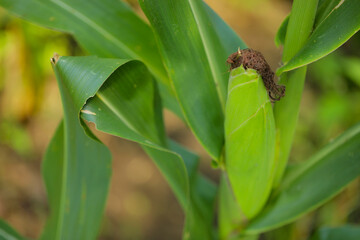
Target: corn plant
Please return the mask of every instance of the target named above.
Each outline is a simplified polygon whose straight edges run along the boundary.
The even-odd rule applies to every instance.
[[[149,23],[141,19],[126,3],[116,0],[0,0],[0,5],[17,16],[43,26],[72,34],[78,42],[91,56],[77,57],[55,55],[51,60],[61,94],[64,116],[49,145],[43,161],[43,172],[50,208],[50,213],[40,239],[96,239],[98,234],[109,186],[111,171],[111,154],[85,124],[90,121],[100,131],[138,143],[151,158],[169,184],[186,215],[182,239],[258,239],[261,234],[294,221],[323,204],[336,195],[360,174],[360,124],[353,126],[300,165],[288,170],[287,165],[298,117],[300,103],[308,64],[322,58],[339,47],[360,29],[360,0],[294,0],[291,12],[280,27],[275,40],[277,46],[283,46],[282,66],[275,71],[280,81],[274,81],[274,75],[264,59],[245,58],[247,46],[240,38],[214,11],[201,0],[138,0]],[[199,157],[166,136],[162,115],[163,108],[167,108],[183,120],[212,159],[212,166],[221,173],[220,184],[215,184],[198,171]],[[338,228],[322,228],[312,239],[359,239],[360,228],[345,226]],[[0,239],[24,239],[13,229],[1,220]],[[263,71],[255,64],[244,64],[260,60],[267,69]]]

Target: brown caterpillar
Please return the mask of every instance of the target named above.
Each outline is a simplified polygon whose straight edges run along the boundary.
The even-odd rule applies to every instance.
[[[273,102],[278,101],[285,96],[285,86],[277,84],[274,80],[274,73],[271,69],[269,65],[266,61],[263,55],[258,51],[249,48],[249,49],[238,50],[237,52],[231,54],[228,58],[226,62],[230,65],[230,70],[238,67],[242,65],[246,69],[250,68],[256,70],[262,77],[265,86],[268,92],[269,97]]]

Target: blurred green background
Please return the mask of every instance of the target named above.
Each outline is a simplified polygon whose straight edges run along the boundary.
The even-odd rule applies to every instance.
[[[20,20],[0,9],[0,217],[8,222],[26,237],[33,238],[39,237],[49,210],[44,186],[41,176],[41,160],[47,145],[62,116],[62,108],[59,93],[49,60],[55,51],[61,55],[86,55],[71,36],[40,27]],[[113,176],[101,232],[100,239],[181,239],[184,215],[166,183],[152,162],[136,144],[103,134],[97,133],[103,142],[109,147],[113,154]],[[300,115],[294,145],[291,156],[291,165],[303,161],[340,133],[360,120],[360,34],[358,33],[337,51],[317,62],[310,65],[302,101]],[[291,1],[279,0],[258,0],[254,1],[236,0],[208,0],[207,2],[243,39],[249,46],[262,52],[274,70],[280,66],[281,49],[276,48],[273,40],[279,26],[291,8]],[[341,194],[321,208],[303,217],[299,221],[263,235],[261,239],[306,239],[319,226],[336,226],[347,222],[360,224],[360,202],[359,191],[360,183],[357,179]],[[164,111],[168,135],[198,153],[202,158],[201,166],[204,173],[217,182],[219,172],[211,169],[209,158],[183,123],[171,113]],[[132,7],[142,16],[136,1],[129,1]]]

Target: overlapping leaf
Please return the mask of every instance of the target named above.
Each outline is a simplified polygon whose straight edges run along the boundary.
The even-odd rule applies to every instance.
[[[158,81],[160,92],[164,105],[179,116],[182,117],[182,112],[178,104],[164,68],[151,28],[134,13],[129,6],[122,1],[114,0],[105,0],[100,2],[96,0],[79,0],[75,1],[69,0],[44,0],[40,1],[36,0],[0,0],[0,6],[1,6],[20,17],[40,25],[53,29],[67,32],[73,35],[82,47],[83,46],[89,53],[102,57],[108,57],[134,59],[138,59],[144,62]],[[223,44],[228,48],[234,49],[239,46],[243,45],[242,41],[236,35],[219,16],[206,6],[206,14],[210,23],[214,27]]]
[[[315,28],[325,19],[326,19],[333,10],[342,0],[319,0],[317,12],[316,17],[314,24],[314,28]]]
[[[297,169],[292,171],[291,175],[287,176],[279,190],[278,194],[272,203],[257,217],[250,223],[245,232],[250,233],[256,233],[263,232],[278,227],[295,220],[302,215],[314,209],[322,204],[341,191],[347,184],[360,175],[360,124],[355,125],[328,145]]]
[[[327,55],[338,48],[344,43],[360,29],[360,14],[358,13],[360,8],[360,1],[356,0],[344,0],[339,2],[326,18],[322,20],[311,35],[306,43],[296,55],[277,71],[278,75],[285,71],[289,71],[294,69],[311,63]]]
[[[223,126],[224,106],[226,97],[227,85],[227,67],[225,62],[229,53],[225,43],[231,42],[229,40],[225,42],[218,35],[221,31],[216,31],[211,23],[211,17],[215,13],[209,13],[205,4],[201,1],[197,0],[175,1],[170,0],[162,1],[150,0],[138,1],[149,20],[155,32],[165,64],[187,121],[195,135],[208,152],[213,158],[218,160],[221,154],[223,143]],[[233,46],[233,51],[244,43],[239,40],[235,46]],[[229,29],[224,28],[223,32],[229,32]],[[220,25],[218,20],[215,25]]]
[[[286,36],[287,29],[290,15],[288,15],[283,21],[280,26],[275,37],[274,41],[277,47],[281,47],[279,46],[284,45]]]
[[[324,20],[339,3],[342,0],[322,0],[324,1],[319,0],[318,7],[314,24],[314,29]],[[288,15],[283,21],[280,26],[276,35],[275,39],[275,43],[278,48],[280,45],[284,45],[287,29],[288,24],[290,15]]]

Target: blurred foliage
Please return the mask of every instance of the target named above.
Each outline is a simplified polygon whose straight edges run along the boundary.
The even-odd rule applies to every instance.
[[[82,55],[83,53],[72,38],[68,35],[43,28],[15,18],[6,13],[4,10],[0,9],[0,143],[4,144],[12,148],[21,155],[31,155],[33,151],[31,138],[28,127],[32,118],[37,115],[43,106],[44,94],[49,79],[53,77],[52,69],[48,59],[56,51],[64,55]]]

